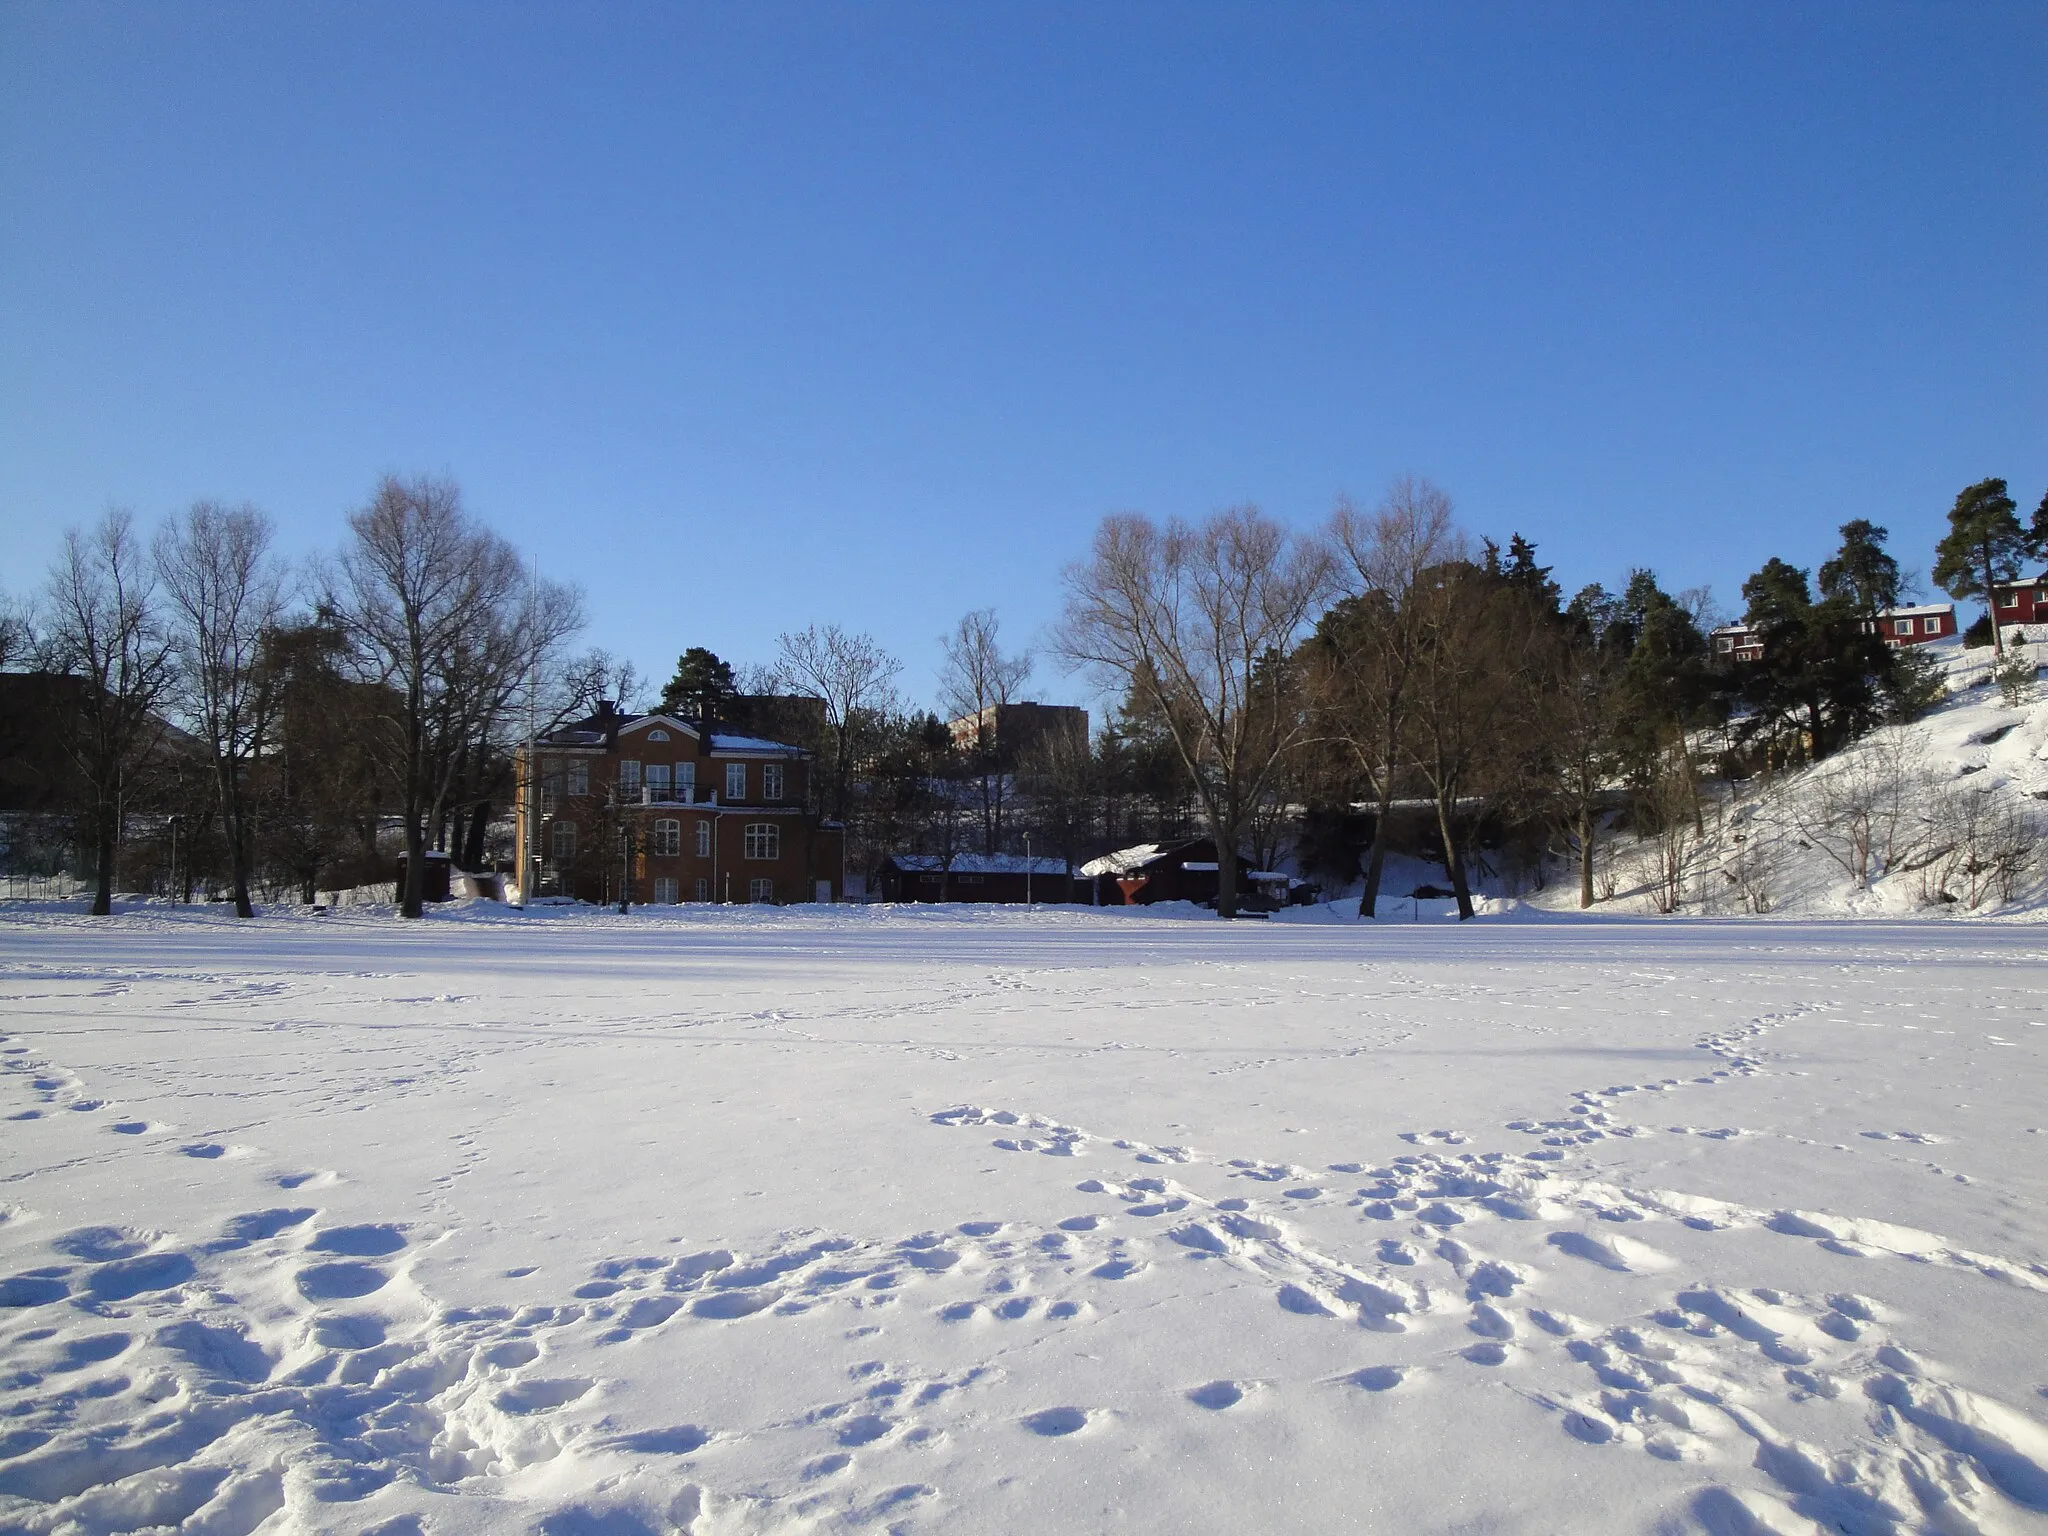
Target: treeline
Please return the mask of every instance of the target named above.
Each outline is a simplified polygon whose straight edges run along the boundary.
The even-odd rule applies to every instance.
[[[1885,646],[1873,621],[1908,585],[1879,526],[1852,520],[1817,576],[1773,558],[1743,584],[1744,618],[1763,646],[1753,662],[1714,651],[1708,593],[1669,590],[1647,569],[1567,595],[1520,533],[1502,546],[1459,529],[1448,496],[1424,480],[1402,480],[1370,511],[1342,502],[1322,529],[1296,534],[1250,507],[1165,526],[1128,513],[1105,519],[1086,558],[1069,567],[1052,659],[1121,701],[1094,736],[1053,728],[1019,739],[996,725],[1025,696],[1036,659],[1005,648],[993,610],[968,612],[945,639],[936,709],[904,698],[901,664],[871,637],[824,624],[782,634],[769,662],[738,667],[693,646],[658,696],[642,699],[634,670],[601,650],[571,650],[584,618],[577,591],[536,577],[517,551],[466,511],[452,483],[388,477],[351,516],[339,548],[295,570],[277,556],[271,522],[253,508],[200,503],[147,537],[121,512],[70,534],[43,590],[0,616],[0,663],[11,691],[0,755],[10,802],[11,868],[82,851],[103,913],[115,887],[223,895],[249,916],[257,893],[298,895],[389,880],[394,852],[406,854],[399,910],[417,916],[430,849],[471,871],[510,867],[516,748],[617,700],[796,742],[813,750],[810,811],[846,826],[850,870],[870,870],[887,853],[1039,853],[1075,862],[1128,843],[1210,832],[1219,846],[1222,911],[1236,909],[1240,855],[1363,886],[1360,913],[1375,913],[1390,850],[1411,847],[1442,863],[1461,913],[1471,914],[1474,855],[1571,866],[1584,904],[1595,901],[1602,841],[1623,828],[1654,839],[1703,821],[1703,781],[1822,760],[1882,721],[1908,719],[1941,697],[1942,681],[1914,648]],[[2048,551],[2048,498],[2025,527],[2002,481],[1983,481],[1959,495],[1933,573],[1953,596],[1983,596]]]
[[[1128,713],[1166,742],[1220,847],[1222,911],[1234,910],[1239,850],[1265,857],[1274,824],[1297,819],[1295,858],[1347,882],[1362,870],[1361,915],[1374,915],[1387,853],[1407,811],[1423,813],[1428,854],[1442,862],[1462,916],[1472,915],[1471,853],[1487,842],[1538,868],[1552,856],[1575,865],[1582,905],[1595,901],[1598,845],[1616,826],[1661,839],[1665,896],[1675,906],[1687,844],[1673,829],[1703,830],[1702,780],[1822,760],[1882,721],[1910,719],[1941,698],[1945,683],[1923,653],[1881,641],[1876,616],[1898,601],[1905,580],[1880,526],[1854,519],[1818,578],[1776,557],[1743,583],[1744,619],[1762,645],[1753,661],[1711,648],[1712,609],[1705,591],[1668,593],[1650,570],[1631,571],[1616,592],[1591,584],[1567,599],[1527,539],[1475,542],[1456,525],[1448,496],[1425,481],[1402,480],[1371,513],[1343,503],[1321,531],[1294,535],[1250,507],[1163,527],[1135,514],[1107,518],[1088,558],[1070,568],[1060,647],[1067,660],[1126,692]],[[1985,595],[2048,551],[2048,497],[2025,529],[2002,481],[1983,481],[1958,496],[1934,574],[1953,596]]]
[[[481,861],[484,832],[510,796],[510,746],[525,710],[567,719],[607,690],[617,669],[601,651],[570,658],[563,647],[583,623],[579,594],[533,576],[515,549],[464,511],[457,487],[439,480],[387,478],[348,522],[340,549],[297,570],[278,556],[273,523],[255,508],[200,502],[146,538],[129,514],[111,511],[93,528],[69,531],[43,590],[8,616],[0,662],[9,670],[5,752],[9,799],[28,814],[11,818],[12,864],[82,854],[94,881],[93,913],[108,912],[118,872],[127,886],[191,896],[202,883],[251,916],[253,890],[334,888],[390,878],[390,829],[408,856],[403,911],[419,914],[425,851],[457,846]]]

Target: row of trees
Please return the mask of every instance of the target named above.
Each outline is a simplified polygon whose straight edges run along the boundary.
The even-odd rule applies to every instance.
[[[824,624],[782,634],[769,664],[735,668],[704,647],[685,651],[654,707],[797,741],[815,750],[812,811],[845,824],[854,869],[893,851],[1042,851],[1076,861],[1121,843],[1206,830],[1218,841],[1223,911],[1236,908],[1241,851],[1268,865],[1286,849],[1341,881],[1363,873],[1360,913],[1373,915],[1396,840],[1420,838],[1469,915],[1474,852],[1506,840],[1574,864],[1582,904],[1595,900],[1599,847],[1618,823],[1644,831],[1701,823],[1701,778],[1824,758],[1877,724],[1925,709],[1941,685],[1912,655],[1883,645],[1871,621],[1907,584],[1879,526],[1852,520],[1817,577],[1775,558],[1744,583],[1745,618],[1763,637],[1762,659],[1736,666],[1711,651],[1706,592],[1667,593],[1649,570],[1566,597],[1527,540],[1473,541],[1435,485],[1407,478],[1370,511],[1342,501],[1322,529],[1296,534],[1248,506],[1190,524],[1119,514],[1101,524],[1088,557],[1069,568],[1053,657],[1123,702],[1092,742],[1048,733],[1022,752],[995,732],[999,708],[1022,698],[1035,658],[1006,648],[993,610],[968,612],[945,639],[937,711],[904,700],[900,664],[871,637]],[[0,617],[0,665],[70,678],[69,704],[52,716],[96,878],[95,911],[108,910],[119,845],[133,815],[171,832],[171,878],[208,865],[245,916],[258,880],[301,889],[382,878],[393,833],[407,854],[400,910],[417,916],[429,848],[481,869],[501,847],[516,741],[637,693],[634,671],[601,651],[569,651],[583,618],[577,592],[533,577],[517,552],[466,512],[452,483],[388,477],[350,518],[341,549],[296,571],[277,556],[272,525],[255,509],[200,503],[145,540],[125,513],[73,534],[32,607]],[[2001,480],[1962,492],[1934,576],[1958,596],[1986,592],[2048,549],[2048,498],[2025,529]]]
[[[408,858],[401,910],[419,915],[426,849],[445,840],[462,811],[482,825],[504,798],[507,746],[521,702],[565,715],[606,685],[610,660],[596,652],[570,663],[561,650],[583,621],[576,591],[531,577],[516,550],[465,512],[457,488],[445,481],[388,478],[348,521],[348,538],[336,555],[295,572],[278,556],[273,524],[257,509],[200,502],[145,540],[128,513],[111,511],[92,529],[71,531],[41,593],[9,623],[10,666],[69,681],[40,719],[44,739],[31,744],[60,763],[58,805],[79,823],[95,875],[94,913],[109,911],[119,849],[131,817],[139,813],[184,834],[187,883],[196,847],[212,843],[238,914],[252,916],[251,888],[259,863],[295,873],[309,894],[318,872],[342,861],[351,840],[374,863],[380,829],[395,818]]]
[[[1475,543],[1457,527],[1448,496],[1427,482],[1408,479],[1370,513],[1342,502],[1323,530],[1294,535],[1247,506],[1194,525],[1122,515],[1104,521],[1089,557],[1069,568],[1061,654],[1126,692],[1136,711],[1169,741],[1222,857],[1220,909],[1234,909],[1237,849],[1266,847],[1259,829],[1288,807],[1366,808],[1360,915],[1373,916],[1400,811],[1425,806],[1432,854],[1442,862],[1462,916],[1473,913],[1469,858],[1480,841],[1522,838],[1531,857],[1562,854],[1575,864],[1582,905],[1595,901],[1597,848],[1613,827],[1703,829],[1701,779],[1707,770],[1745,774],[1825,758],[1881,722],[1911,718],[1942,697],[1943,681],[1919,652],[1883,643],[1876,615],[1898,602],[1905,580],[1880,527],[1860,518],[1842,526],[1840,550],[1812,575],[1775,557],[1743,584],[1744,620],[1762,640],[1762,657],[1744,662],[1710,649],[1711,607],[1705,591],[1667,593],[1650,570],[1632,571],[1618,593],[1591,584],[1567,600],[1526,539]],[[2001,481],[1985,481],[1959,496],[1935,574],[1961,596],[2013,578],[2021,559],[2048,551],[2048,502],[2023,531]],[[1727,748],[1703,766],[1699,744],[1712,738]],[[1684,840],[1671,840],[1674,891]]]

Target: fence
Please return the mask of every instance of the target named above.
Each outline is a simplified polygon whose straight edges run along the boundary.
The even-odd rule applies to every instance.
[[[91,889],[89,883],[69,874],[31,875],[0,873],[0,900],[21,900],[38,901],[70,899],[88,894]]]

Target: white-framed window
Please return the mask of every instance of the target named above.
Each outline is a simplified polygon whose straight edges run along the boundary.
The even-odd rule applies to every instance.
[[[677,881],[673,878],[658,877],[653,882],[653,900],[655,904],[675,904],[679,901]]]
[[[749,881],[749,901],[755,903],[772,903],[774,897],[773,880],[765,878],[754,878]]]
[[[664,763],[648,763],[644,769],[646,786],[655,801],[666,801],[670,796],[671,765]]]
[[[1733,648],[1733,641],[1731,637],[1720,637],[1717,642],[1718,652],[1725,653],[1731,652]]]
[[[764,801],[773,802],[779,801],[783,798],[784,788],[784,769],[782,765],[770,763],[762,767],[762,796]]]
[[[629,797],[636,797],[641,785],[641,762],[636,759],[621,759],[618,765],[617,782],[621,791],[626,793]]]
[[[647,740],[651,742],[666,742],[670,740],[669,733],[659,728],[648,731]]]
[[[712,823],[708,820],[699,820],[695,825],[695,855],[700,858],[709,858],[712,852]]]
[[[708,902],[710,898],[710,883],[707,877],[698,877],[694,883],[694,899],[699,902]]]
[[[1900,636],[1909,636],[1915,634],[1915,621],[1911,618],[1902,618],[1895,621],[1895,633]]]
[[[675,856],[681,853],[681,824],[679,820],[661,818],[653,823],[649,852],[657,856]]]
[[[574,858],[576,851],[576,827],[573,822],[555,821],[551,831],[551,846],[553,857],[558,861],[566,861]]]
[[[587,762],[578,760],[570,763],[567,770],[567,793],[571,796],[587,796],[589,792],[589,768]]]
[[[751,860],[772,860],[779,857],[781,828],[776,822],[746,824],[743,837],[743,849],[744,857]]]
[[[2017,592],[2010,592],[2000,595],[1999,606],[2003,608],[2017,608],[2019,604],[2019,596]]]
[[[687,801],[693,801],[695,797],[696,775],[697,764],[693,761],[686,761],[675,764],[675,780],[678,792],[678,798]]]
[[[747,787],[747,771],[745,763],[731,763],[726,766],[724,796],[729,802],[742,802],[746,799]]]

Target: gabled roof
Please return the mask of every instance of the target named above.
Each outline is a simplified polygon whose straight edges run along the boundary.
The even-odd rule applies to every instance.
[[[564,727],[542,739],[549,746],[602,746],[612,737],[621,738],[657,727],[682,733],[693,741],[706,740],[698,724],[662,713],[641,714],[600,712]],[[768,739],[713,731],[705,745],[713,755],[722,754],[807,758],[810,754],[806,748]]]

